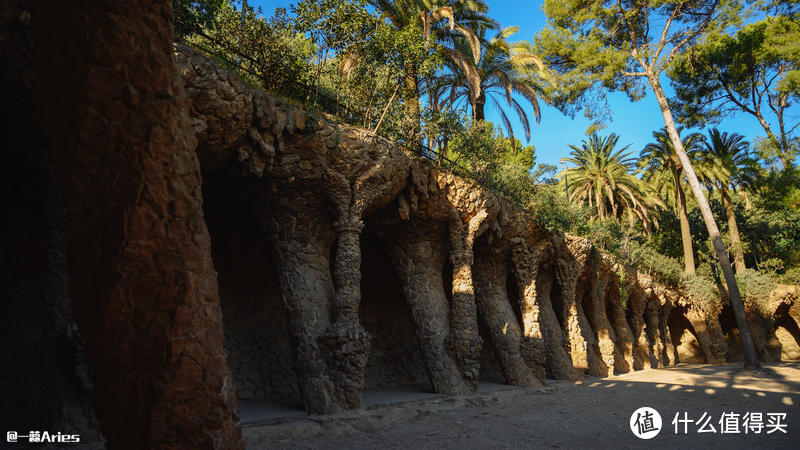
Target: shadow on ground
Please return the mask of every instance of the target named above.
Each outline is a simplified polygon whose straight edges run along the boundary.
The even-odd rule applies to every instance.
[[[467,397],[443,397],[428,393],[429,398],[416,398],[425,393],[397,388],[392,392],[384,394],[385,403],[373,402],[368,409],[331,416],[308,416],[298,411],[299,415],[275,425],[245,426],[244,432],[247,448],[455,448],[531,448],[535,447],[650,448],[696,447],[701,448],[798,448],[800,442],[800,362],[784,362],[767,365],[760,371],[743,370],[737,366],[681,365],[669,368],[645,370],[603,379],[588,377],[577,383],[551,380],[545,387],[524,389],[497,384],[485,387],[483,392]],[[746,433],[740,425],[738,434],[720,434],[722,413],[744,414],[762,412],[764,425],[768,422],[768,413],[786,413],[786,434],[779,431],[768,434],[766,427],[760,434]],[[631,414],[641,406],[650,406],[659,412],[663,420],[661,432],[651,440],[641,440],[635,437],[628,426]],[[689,419],[698,420],[706,412],[716,433],[697,433],[698,425],[690,422],[687,435],[680,424],[677,435],[672,421],[677,412],[684,418],[684,411]],[[370,403],[369,394],[365,394],[365,403]]]

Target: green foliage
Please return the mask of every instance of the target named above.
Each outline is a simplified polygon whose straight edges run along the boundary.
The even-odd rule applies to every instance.
[[[774,312],[771,308],[769,302],[769,295],[776,286],[775,281],[767,275],[751,269],[747,269],[735,275],[742,297],[751,304],[755,306],[764,317],[771,318]]]
[[[439,152],[436,160],[440,167],[474,179],[486,186],[494,189],[518,206],[530,209],[537,218],[548,229],[564,231],[576,226],[587,218],[583,210],[568,204],[560,187],[553,185],[554,166],[544,165],[537,166],[534,146],[525,146],[517,139],[504,137],[492,123],[482,121],[474,122],[464,115],[426,110],[423,114],[423,129],[428,136],[437,136]]]
[[[537,224],[554,233],[562,233],[575,230],[582,224],[586,223],[591,213],[587,208],[568,202],[562,185],[548,183],[538,185],[532,194],[531,200],[528,204],[528,209]]]
[[[314,43],[291,31],[291,23],[284,13],[280,12],[269,20],[262,18],[260,9],[247,8],[243,19],[241,11],[234,9],[233,5],[227,1],[215,12],[213,28],[205,27],[186,37],[188,43],[210,55],[223,65],[238,73],[251,83],[266,90],[286,96],[297,98],[302,97],[310,80],[309,76],[310,60],[315,50]]]
[[[294,25],[296,31],[307,35],[324,53],[331,50],[336,51],[342,51],[366,39],[370,35],[377,19],[367,11],[365,0],[303,0],[290,7],[295,16]]]
[[[779,272],[783,270],[784,266],[784,262],[777,258],[770,258],[761,262],[760,267],[761,272],[771,276],[775,276]]]
[[[607,94],[612,91],[624,92],[632,100],[640,100],[644,95],[647,82],[654,90],[653,82],[671,63],[675,55],[680,55],[708,33],[726,28],[740,19],[742,4],[736,1],[701,0],[688,3],[658,0],[642,1],[576,0],[545,0],[543,9],[548,19],[547,26],[536,35],[534,40],[536,53],[543,56],[549,65],[560,74],[559,83],[547,90],[557,108],[572,116],[579,110],[602,125],[610,118],[612,112],[608,110]]]
[[[673,206],[673,211],[678,212],[679,188],[683,193],[688,189],[683,174],[683,170],[673,146],[665,128],[652,133],[655,142],[648,143],[639,155],[639,160],[637,164],[639,171],[643,175],[643,179],[655,189],[664,201]],[[691,133],[680,138],[688,155],[692,160],[701,147],[704,139],[701,133]],[[678,134],[682,134],[683,128],[677,128]]]
[[[176,37],[182,39],[204,29],[208,29],[213,28],[215,15],[226,3],[226,0],[171,0],[172,9],[175,16],[174,24]]]
[[[607,219],[592,220],[580,225],[577,229],[578,234],[587,238],[597,247],[602,250],[615,254],[619,254],[622,238],[623,231],[619,221],[614,218],[605,218]]]
[[[768,296],[771,291],[775,288],[775,283],[773,279],[766,274],[760,272],[752,269],[748,269],[736,274],[737,282],[743,297],[753,299],[764,298]]]
[[[707,316],[715,316],[720,313],[721,303],[720,294],[716,283],[711,279],[696,275],[684,275],[682,282],[686,293],[692,303],[704,311]]]
[[[759,21],[746,25],[733,34],[721,29],[707,35],[702,43],[690,51],[679,55],[669,72],[676,94],[671,104],[680,121],[691,126],[716,123],[732,114],[745,112],[757,118],[769,136],[766,145],[762,144],[765,152],[778,157],[785,165],[797,156],[789,131],[800,125],[794,116],[786,114],[787,109],[800,98],[800,22],[787,15],[780,14],[774,16],[770,15]],[[770,128],[768,113],[774,114],[780,126],[776,129]],[[795,123],[785,123],[786,119]]]
[[[635,240],[631,240],[623,250],[623,254],[626,260],[640,271],[649,275],[654,279],[668,286],[676,287],[680,285],[683,272],[683,266],[677,259],[662,255],[650,246]]]
[[[514,140],[514,134],[507,109],[513,111],[522,124],[526,139],[530,141],[530,123],[527,112],[522,108],[522,104],[526,103],[533,107],[536,123],[540,120],[538,97],[539,87],[537,81],[540,76],[550,79],[542,62],[532,51],[529,42],[509,42],[508,38],[518,31],[518,27],[508,27],[498,32],[491,40],[486,37],[487,27],[479,27],[476,36],[480,42],[479,60],[475,61],[474,49],[465,35],[453,38],[453,50],[446,49],[448,72],[437,78],[433,89],[435,95],[444,97],[441,101],[447,106],[464,101],[472,108],[474,120],[484,120],[487,102],[495,107],[507,135]],[[503,100],[507,104],[507,108],[502,104]]]
[[[786,160],[795,162],[800,154],[800,137],[796,136],[787,138],[787,144],[785,148],[773,139],[764,137],[757,137],[753,142],[753,149],[758,156],[764,163],[768,167],[776,169],[780,167],[782,163],[782,158],[786,158]]]
[[[717,279],[714,271],[716,267],[709,262],[705,262],[697,266],[695,274],[699,277],[710,279]]]
[[[626,218],[629,225],[640,222],[647,228],[654,218],[651,214],[651,208],[664,205],[654,194],[650,187],[634,176],[632,172],[636,164],[631,152],[627,152],[629,146],[615,149],[620,136],[612,134],[604,139],[595,134],[583,141],[581,147],[571,146],[571,156],[565,159],[575,166],[564,173],[566,183],[570,184],[570,200],[582,204],[587,203],[590,208],[596,208],[599,220],[609,217],[619,220]]]
[[[800,266],[797,266],[790,269],[786,270],[784,274],[775,277],[777,282],[783,284],[796,285],[800,285]]]
[[[747,194],[753,207],[741,209],[742,222],[740,229],[746,241],[750,243],[750,251],[760,262],[772,258],[780,259],[788,269],[800,264],[800,204],[795,203],[794,199],[800,183],[800,171],[792,168],[779,172],[769,172],[758,177],[753,183],[752,191]]]

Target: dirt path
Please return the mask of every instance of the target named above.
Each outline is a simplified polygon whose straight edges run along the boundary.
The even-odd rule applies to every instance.
[[[709,448],[800,448],[800,362],[768,364],[759,372],[744,371],[735,366],[681,365],[673,368],[648,370],[602,379],[588,377],[577,384],[553,381],[543,388],[517,389],[467,397],[452,397],[331,416],[310,417],[279,425],[250,427],[243,429],[247,448],[578,448],[663,448],[686,447]],[[764,426],[768,421],[767,413],[785,413],[786,434],[778,432],[766,435],[766,427],[758,434],[745,434],[740,424],[740,434],[720,434],[720,417],[724,413],[762,412]],[[629,421],[632,413],[641,406],[651,406],[660,413],[663,423],[660,433],[650,440],[640,440],[631,432]],[[677,412],[697,421],[707,412],[717,433],[697,433],[698,425],[690,422],[687,433],[676,434],[672,421]]]

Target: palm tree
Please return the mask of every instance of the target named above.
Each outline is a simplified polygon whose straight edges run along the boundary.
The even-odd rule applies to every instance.
[[[671,202],[679,218],[686,273],[695,273],[695,264],[686,204],[685,186],[683,176],[683,167],[674,150],[670,139],[665,130],[652,132],[656,142],[647,144],[644,149],[640,152],[639,169],[643,174],[643,179],[656,189],[661,196]],[[699,149],[703,141],[702,134],[694,133],[682,138],[683,146],[692,157]],[[683,130],[679,129],[679,133]]]
[[[627,213],[629,224],[633,225],[637,218],[647,230],[651,223],[655,223],[651,211],[652,206],[664,206],[647,185],[633,175],[632,171],[635,166],[635,159],[631,157],[631,152],[627,152],[629,145],[615,151],[620,136],[613,134],[601,139],[597,134],[592,134],[589,139],[583,141],[581,147],[571,146],[571,156],[565,159],[576,166],[566,170],[572,189],[570,200],[579,203],[587,202],[590,208],[596,208],[598,218],[602,220],[608,216],[618,218]]]
[[[740,273],[746,269],[743,250],[730,192],[738,189],[751,177],[757,168],[757,162],[749,156],[749,143],[744,140],[744,136],[734,133],[721,132],[716,128],[709,130],[708,140],[705,141],[705,148],[701,155],[701,160],[712,170],[708,170],[700,177],[708,184],[710,193],[718,191],[725,209],[729,228],[729,234],[736,272]]]
[[[429,45],[432,35],[444,41],[452,40],[452,34],[460,34],[472,45],[473,51],[477,53],[479,46],[478,38],[468,29],[479,24],[488,27],[496,27],[497,23],[484,14],[489,9],[483,0],[369,0],[369,3],[399,31],[403,31],[409,27],[420,26],[422,31],[422,37]],[[407,58],[404,62],[403,96],[406,109],[406,119],[409,129],[409,145],[419,144],[420,125],[419,78],[416,63],[412,58]]]
[[[476,61],[466,38],[456,37],[453,41],[453,49],[445,49],[445,53],[449,56],[450,73],[442,77],[442,81],[450,85],[448,102],[452,104],[467,100],[472,110],[474,121],[485,120],[485,107],[488,100],[498,111],[507,135],[514,138],[513,128],[506,112],[498,98],[504,99],[507,104],[516,114],[522,124],[527,141],[530,141],[530,123],[528,115],[514,94],[521,95],[525,102],[533,107],[536,123],[540,121],[540,113],[535,75],[547,77],[543,63],[531,50],[530,44],[525,42],[509,43],[506,39],[518,31],[518,27],[507,27],[497,33],[495,37],[487,40],[485,37],[487,29],[482,28],[475,33],[481,42],[480,56]]]

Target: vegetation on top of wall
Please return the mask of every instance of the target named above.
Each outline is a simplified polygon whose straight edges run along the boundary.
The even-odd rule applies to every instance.
[[[623,91],[638,100],[647,86],[623,66],[628,50],[615,48],[619,36],[601,44],[606,53],[576,54],[575,49],[593,43],[569,32],[570,23],[559,20],[585,4],[547,2],[548,25],[531,44],[511,41],[517,27],[502,27],[489,16],[485,1],[410,2],[355,0],[302,0],[265,18],[261,10],[230,0],[174,1],[177,38],[205,52],[252,84],[317,113],[374,131],[433,161],[441,169],[475,179],[529,212],[539,225],[555,233],[573,233],[590,239],[597,248],[615,255],[623,266],[631,267],[670,287],[684,287],[692,298],[711,309],[718,308],[722,278],[718,257],[712,247],[696,200],[692,196],[668,128],[654,131],[654,142],[641,150],[616,145],[625,140],[612,133],[604,138],[595,132],[611,113],[597,103],[612,89]],[[740,289],[746,298],[760,297],[776,283],[800,284],[800,175],[795,165],[800,146],[790,108],[797,95],[797,66],[792,47],[779,44],[800,31],[790,19],[797,14],[796,7],[765,6],[766,17],[744,25],[727,16],[729,29],[714,29],[694,52],[677,52],[673,66],[662,67],[675,83],[677,95],[668,102],[680,121],[688,126],[718,123],[718,118],[736,111],[738,87],[749,85],[747,74],[782,74],[788,82],[759,87],[776,99],[786,100],[779,112],[787,127],[765,128],[766,136],[750,144],[737,134],[711,129],[704,133],[687,133],[679,138],[704,188],[730,258],[735,262]],[[526,136],[531,132],[524,106],[533,108],[538,121],[540,99],[555,105],[570,115],[582,108],[599,121],[582,142],[572,146],[567,171],[536,162],[536,148],[517,139],[508,115],[520,116]],[[487,104],[498,109],[500,125],[485,121],[484,109]],[[743,18],[746,13],[731,3],[725,10]],[[735,61],[740,72],[731,72],[729,61]],[[722,97],[727,83],[737,88]],[[718,78],[721,69],[735,78]],[[607,17],[612,22],[619,19],[612,10]],[[725,107],[712,108],[703,99]],[[638,168],[632,156],[638,152]]]
[[[705,277],[690,274],[683,277],[682,284],[685,289],[686,294],[693,304],[700,308],[709,317],[717,315],[721,312],[722,302],[717,283]]]

